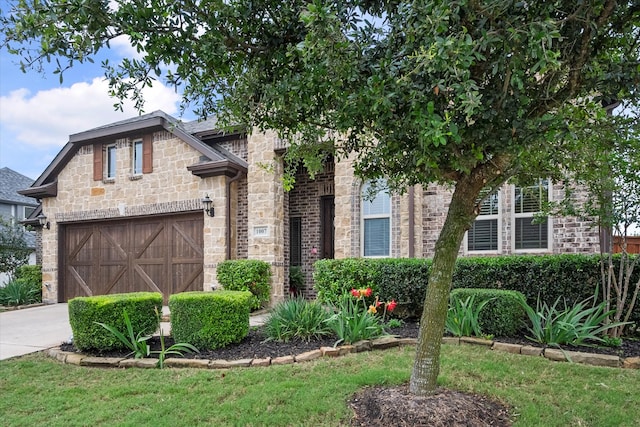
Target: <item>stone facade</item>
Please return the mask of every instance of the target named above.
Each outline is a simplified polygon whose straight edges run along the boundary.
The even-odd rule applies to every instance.
[[[313,263],[324,257],[342,258],[363,256],[362,181],[354,175],[353,156],[331,162],[312,180],[302,171],[297,174],[295,188],[285,193],[282,178],[284,167],[282,152],[287,146],[272,133],[255,132],[247,137],[203,143],[246,161],[246,174],[196,174],[189,169],[203,161],[202,153],[180,135],[167,129],[152,131],[153,172],[133,176],[131,172],[134,139],[120,135],[110,143],[116,146],[116,177],[106,180],[94,180],[94,144],[83,145],[56,174],[57,195],[42,197],[42,210],[50,222],[50,229],[42,229],[43,298],[47,302],[58,302],[59,239],[61,225],[100,220],[137,218],[154,215],[202,212],[201,200],[206,193],[213,202],[216,216],[203,215],[204,291],[217,286],[216,275],[217,264],[226,259],[256,259],[266,261],[272,268],[272,303],[289,296],[288,275],[291,262],[290,227],[293,218],[301,225],[300,262],[305,278],[304,296],[315,297],[312,280]],[[440,185],[418,186],[410,188],[403,194],[390,196],[390,257],[431,257],[450,202],[451,189]],[[575,218],[550,218],[550,247],[544,250],[516,251],[513,247],[513,186],[507,184],[500,190],[498,219],[499,247],[497,251],[469,252],[464,243],[459,255],[496,255],[520,253],[593,253],[598,251],[598,231],[590,222]],[[563,195],[563,186],[554,184],[551,193],[554,201]],[[328,219],[321,209],[332,200],[333,218]],[[332,235],[332,253],[323,253],[325,240]]]
[[[121,139],[117,141],[116,158],[116,179],[93,181],[93,147],[89,145],[78,151],[58,175],[58,196],[42,199],[42,208],[50,223],[50,230],[42,230],[43,266],[43,301],[50,303],[58,300],[58,229],[60,224],[100,219],[120,219],[146,215],[194,212],[202,210],[201,199],[206,193],[213,201],[213,205],[218,207],[215,217],[204,216],[204,239],[206,243],[204,250],[204,289],[216,284],[216,264],[225,259],[225,235],[226,225],[225,210],[224,177],[199,178],[188,171],[186,167],[199,161],[200,154],[195,150],[168,132],[162,131],[153,134],[153,172],[131,179],[131,139]]]

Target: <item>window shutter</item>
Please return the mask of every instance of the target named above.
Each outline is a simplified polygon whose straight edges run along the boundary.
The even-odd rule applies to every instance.
[[[152,135],[144,135],[143,140],[143,152],[142,173],[149,173],[153,172],[153,164],[152,141]]]
[[[93,180],[98,181],[103,180],[103,152],[101,143],[96,143],[93,147]]]

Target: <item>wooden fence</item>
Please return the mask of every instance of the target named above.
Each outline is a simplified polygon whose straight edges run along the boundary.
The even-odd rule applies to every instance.
[[[627,253],[632,254],[640,254],[640,236],[635,236],[631,237],[627,237]],[[614,237],[614,253],[621,253],[621,237]]]

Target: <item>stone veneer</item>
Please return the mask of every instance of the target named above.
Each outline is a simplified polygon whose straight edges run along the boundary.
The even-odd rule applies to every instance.
[[[116,160],[116,178],[111,180],[93,181],[93,146],[87,146],[78,151],[58,175],[58,195],[54,198],[46,198],[42,200],[43,212],[50,221],[51,228],[42,232],[43,301],[50,303],[58,301],[58,237],[61,224],[97,219],[117,219],[158,214],[173,214],[202,211],[201,198],[207,193],[212,200],[216,211],[215,217],[204,216],[204,290],[216,284],[216,265],[226,257],[225,181],[225,177],[212,177],[203,179],[192,174],[186,168],[200,161],[200,153],[167,131],[153,133],[153,173],[131,177],[131,139],[117,139]]]
[[[285,193],[281,178],[283,171],[283,158],[274,151],[276,136],[274,132],[263,134],[257,132],[248,137],[248,159],[249,167],[247,177],[247,213],[248,242],[247,257],[267,262],[271,265],[272,275],[272,304],[285,299],[285,245],[287,245],[285,230]]]

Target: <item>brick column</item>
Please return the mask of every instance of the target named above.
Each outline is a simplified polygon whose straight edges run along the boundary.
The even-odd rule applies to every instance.
[[[272,277],[272,283],[271,304],[284,300],[285,268],[285,238],[284,222],[285,216],[284,203],[285,199],[284,190],[281,178],[283,171],[283,162],[282,157],[277,155],[274,150],[275,134],[271,132],[264,134],[257,132],[248,137],[248,159],[249,167],[247,176],[248,196],[248,258],[266,261],[271,265]]]

